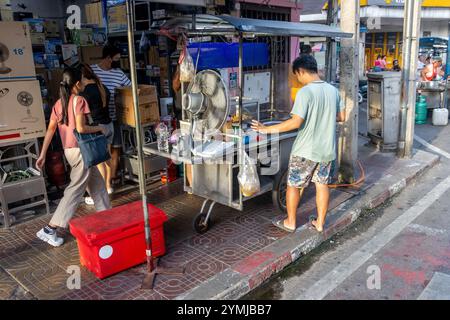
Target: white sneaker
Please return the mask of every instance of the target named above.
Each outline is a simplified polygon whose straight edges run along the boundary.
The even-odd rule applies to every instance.
[[[53,230],[50,232],[46,231],[45,228],[43,228],[37,232],[36,235],[37,237],[45,242],[46,242],[55,247],[61,246],[64,242],[64,239],[60,237],[58,237],[56,232],[57,231]]]
[[[85,198],[84,200],[87,205],[94,205],[94,199],[93,201],[92,197],[85,197]]]
[[[112,188],[108,188],[107,191],[108,195],[110,195],[114,193],[114,189]]]

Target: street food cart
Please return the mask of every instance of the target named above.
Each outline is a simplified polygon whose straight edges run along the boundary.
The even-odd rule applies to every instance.
[[[418,81],[417,88],[418,92],[427,98],[427,108],[431,109],[440,108],[447,108],[448,104],[448,91],[450,87],[449,83],[446,78],[447,74],[442,79],[438,80],[435,79],[431,81]],[[448,60],[448,39],[436,37],[426,37],[420,38],[419,45],[419,53],[427,56],[436,57],[440,57],[444,65],[446,60]]]
[[[244,39],[254,40],[259,37],[291,36],[295,37],[310,36],[328,37],[333,39],[353,36],[343,32],[338,28],[324,25],[239,18],[225,15],[217,16],[200,14],[184,16],[171,19],[162,24],[154,33],[169,36],[174,39],[178,37],[188,38],[197,37],[232,37],[239,43],[238,58],[238,97],[231,97],[225,84],[219,73],[213,70],[203,70],[197,73],[182,95],[183,118],[180,122],[181,133],[174,143],[163,149],[159,148],[156,142],[143,147],[144,153],[162,156],[185,164],[184,190],[205,199],[194,222],[194,229],[200,233],[206,232],[210,225],[210,218],[214,205],[218,203],[239,210],[243,210],[245,201],[271,191],[275,206],[284,211],[286,207],[285,200],[288,161],[292,145],[297,135],[297,131],[274,135],[262,135],[249,129],[249,121],[245,119],[245,105],[248,100],[244,91]],[[260,187],[258,192],[247,197],[239,186],[237,175],[242,170],[245,153],[249,155],[257,164]],[[239,118],[232,131],[223,129],[230,114],[233,101],[236,106],[234,115]],[[267,126],[281,121],[272,113],[270,118],[260,120]],[[273,96],[274,84],[272,71],[270,102],[272,110],[276,109]],[[188,179],[187,169],[192,170],[192,178]],[[193,55],[194,64],[197,57]]]

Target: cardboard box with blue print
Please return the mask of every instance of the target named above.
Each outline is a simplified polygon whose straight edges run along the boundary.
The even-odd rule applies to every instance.
[[[60,68],[61,65],[60,60],[60,56],[55,54],[45,54],[44,56],[44,60],[45,66],[49,69],[55,69]]]
[[[62,47],[62,55],[63,61],[67,66],[71,66],[77,64],[79,61],[78,49],[77,45],[71,44],[63,44]]]
[[[37,80],[31,81],[16,81],[0,82],[0,143],[13,142],[17,142],[44,136],[46,130],[40,86]]]
[[[33,45],[45,45],[45,42],[46,38],[44,33],[39,33],[31,32],[31,41]]]
[[[0,81],[5,81],[27,79],[32,79],[35,75],[35,70],[31,40],[31,35],[28,24],[24,22],[19,22],[9,21],[5,22],[1,21],[0,24]]]
[[[59,24],[57,20],[49,19],[48,19],[44,21],[44,32],[47,38],[48,37],[60,37],[60,28]]]

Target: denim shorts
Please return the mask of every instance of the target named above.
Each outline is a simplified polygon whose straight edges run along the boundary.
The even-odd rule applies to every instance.
[[[106,134],[105,134],[108,144],[111,145],[113,144],[114,130],[113,122],[108,123],[110,124],[100,124],[98,125],[106,129]]]
[[[289,164],[288,173],[288,186],[299,188],[306,188],[310,182],[322,184],[329,184],[333,176],[335,161],[319,163],[303,158],[304,157],[291,156]]]

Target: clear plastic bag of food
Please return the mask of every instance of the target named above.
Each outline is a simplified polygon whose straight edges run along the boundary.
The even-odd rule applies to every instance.
[[[260,191],[260,183],[256,165],[244,151],[243,158],[243,164],[237,178],[238,178],[242,193],[245,197],[249,197],[254,195]]]
[[[183,51],[181,64],[180,65],[180,81],[183,82],[190,82],[194,79],[195,73],[195,68],[194,63],[192,57],[189,53],[188,49],[186,47]]]

